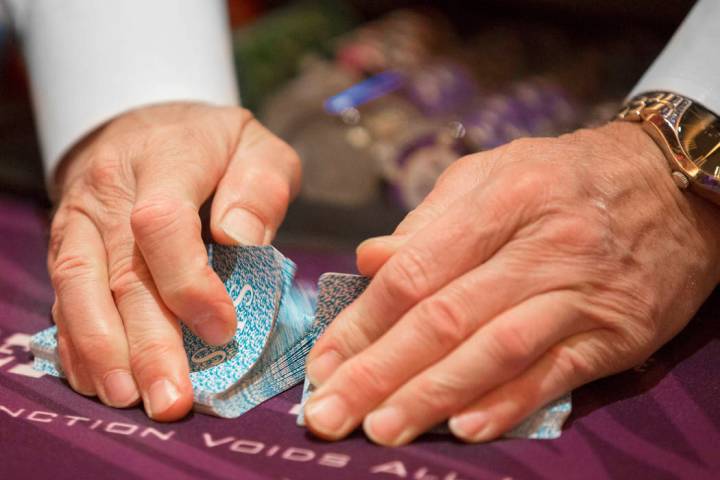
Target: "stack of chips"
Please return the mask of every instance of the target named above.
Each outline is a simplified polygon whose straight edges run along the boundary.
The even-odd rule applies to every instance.
[[[499,146],[520,137],[550,135],[562,133],[574,126],[579,121],[579,114],[568,94],[557,84],[546,80],[538,79],[516,83],[507,92],[484,98],[477,102],[477,107],[467,111],[463,116],[462,122],[466,130],[466,140],[471,150],[484,150]]]

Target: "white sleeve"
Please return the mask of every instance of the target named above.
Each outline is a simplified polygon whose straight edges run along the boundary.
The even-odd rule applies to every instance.
[[[97,127],[121,113],[140,106],[170,101],[195,101],[226,105],[238,104],[238,95],[234,72],[227,14],[224,0],[11,0],[8,5],[21,39],[31,79],[31,87],[46,176],[50,180],[60,159],[77,141]]]
[[[632,91],[631,96],[650,91],[668,91],[683,95],[698,102],[720,116],[720,0],[699,0],[683,22],[667,46]]]

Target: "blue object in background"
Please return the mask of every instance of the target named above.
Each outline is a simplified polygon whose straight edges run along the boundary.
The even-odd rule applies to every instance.
[[[381,97],[400,88],[404,82],[404,77],[399,73],[395,71],[387,71],[373,76],[354,85],[340,93],[331,97],[325,101],[324,106],[325,110],[331,114],[337,115],[351,108],[355,108],[377,98]]]

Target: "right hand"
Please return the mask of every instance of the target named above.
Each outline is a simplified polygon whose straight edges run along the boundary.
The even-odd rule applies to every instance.
[[[211,231],[214,241],[225,244],[268,244],[273,238],[300,183],[300,162],[293,149],[265,129],[245,109],[186,103],[146,107],[119,116],[85,139],[65,159],[58,174],[59,203],[52,223],[48,266],[56,296],[52,315],[58,327],[58,347],[64,372],[73,388],[84,395],[97,395],[105,404],[116,407],[133,406],[141,397],[150,418],[166,422],[184,416],[192,406],[192,387],[178,319],[210,344],[219,345],[232,340],[236,326],[234,307],[220,279],[209,266],[197,209],[215,192],[211,213]]]

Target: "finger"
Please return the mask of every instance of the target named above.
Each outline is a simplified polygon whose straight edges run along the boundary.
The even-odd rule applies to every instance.
[[[264,127],[256,119],[251,119],[244,125],[238,146],[224,175],[219,184],[213,202],[211,214],[211,229],[214,240],[226,244],[259,245],[270,243],[283,219],[290,201],[298,192],[300,181],[300,162],[294,150]]]
[[[357,266],[360,273],[367,276],[374,276],[382,265],[415,233],[431,223],[446,211],[453,202],[470,191],[485,180],[490,171],[489,167],[499,154],[495,151],[490,151],[461,158],[448,167],[437,180],[432,190],[428,195],[416,208],[409,212],[397,227],[392,235],[381,236],[368,239],[361,243],[357,248]]]
[[[208,264],[207,252],[201,236],[201,225],[198,210],[203,201],[211,194],[222,172],[225,159],[208,160],[203,156],[224,154],[203,148],[197,148],[182,152],[182,157],[178,157],[176,152],[170,151],[167,155],[141,162],[137,168],[137,197],[131,216],[131,222],[134,238],[150,271],[161,298],[167,307],[207,343],[221,346],[232,339],[237,324],[234,308],[222,282]],[[198,167],[208,165],[204,170]]]
[[[135,380],[139,387],[147,415],[155,420],[168,421],[182,418],[192,407],[192,387],[189,380],[189,371],[178,320],[163,303],[140,253],[133,243],[129,226],[123,231],[115,232],[117,236],[107,240],[111,269],[110,282],[117,306],[124,323],[130,354],[130,363]]]
[[[95,396],[96,393],[94,385],[84,366],[77,361],[77,355],[71,340],[64,327],[56,302],[53,308],[53,318],[57,326],[57,350],[63,372],[70,386],[77,392],[86,396]]]
[[[411,238],[411,234],[395,234],[375,237],[366,240],[359,244],[356,250],[356,260],[357,268],[360,274],[370,277],[374,277],[382,266],[388,261],[390,257],[398,251]]]
[[[444,358],[415,377],[401,387],[365,418],[364,427],[367,434],[374,442],[386,445],[398,445],[406,443],[467,405],[481,394],[498,386],[520,374],[556,343],[577,333],[591,328],[589,323],[579,316],[578,310],[569,297],[577,294],[562,292],[552,292],[535,297],[501,314],[479,330],[464,343]],[[358,395],[354,395],[352,401],[359,402]]]
[[[113,407],[125,407],[137,401],[140,397],[130,371],[128,349],[122,323],[109,290],[107,268],[107,259],[101,237],[92,221],[84,215],[76,214],[68,223],[64,233],[64,238],[51,272],[51,276],[58,300],[57,314],[61,321],[66,364],[71,365],[70,374],[75,378],[70,383],[75,383],[81,388],[86,389],[86,374],[103,402]]]
[[[551,294],[546,294],[527,301],[505,312],[483,327],[444,359],[424,370],[426,364],[422,359],[420,367],[416,366],[417,357],[406,358],[401,351],[391,357],[385,354],[382,363],[377,363],[371,348],[343,364],[335,375],[315,392],[311,401],[322,402],[325,397],[334,397],[341,399],[335,403],[343,406],[341,413],[346,422],[343,427],[333,429],[331,433],[339,438],[347,434],[371,411],[382,403],[382,407],[372,413],[365,424],[369,436],[378,443],[393,445],[409,441],[416,434],[422,432],[423,422],[437,423],[436,417],[445,412],[438,412],[441,402],[463,402],[463,396],[472,395],[456,408],[460,408],[477,396],[478,381],[499,378],[506,369],[518,367],[493,360],[492,355],[506,355],[505,344],[498,348],[497,334],[513,345],[529,345],[539,349],[541,339],[547,341],[547,334],[542,332],[535,336],[542,324],[555,321],[540,309],[539,317],[544,320],[536,323],[530,328],[521,329],[522,322],[527,320],[527,315],[543,305],[538,301]],[[322,435],[328,435],[330,423],[337,417],[335,412],[323,411],[309,403],[306,412],[306,422]],[[454,359],[469,348],[476,348],[469,365],[458,365]],[[460,371],[478,368],[482,371],[479,375],[473,372],[474,377],[460,380]],[[418,405],[407,405],[411,394],[418,396]],[[560,326],[544,325],[545,330],[559,331]],[[528,360],[513,358],[515,365]],[[429,418],[417,418],[421,412]],[[528,347],[528,358],[534,352]],[[409,368],[409,374],[399,372]],[[520,331],[521,337],[511,336]],[[442,391],[454,387],[452,392]],[[356,388],[347,388],[354,383]],[[456,396],[448,398],[450,393]]]
[[[606,350],[603,345],[611,344],[612,338],[607,333],[595,331],[574,336],[558,344],[541,357],[533,366],[516,378],[487,393],[451,417],[449,424],[452,433],[458,438],[468,442],[480,442],[492,440],[505,433],[542,407],[578,387],[593,380],[613,373],[612,369],[603,368],[603,363],[593,361],[599,351]]]
[[[441,217],[420,231],[383,266],[363,294],[337,317],[319,340],[308,357],[308,375],[315,385],[320,385],[336,370],[343,361],[362,350],[382,335],[412,306],[434,293],[456,278],[485,261],[510,239],[521,225],[531,223],[537,213],[526,207],[528,195],[532,197],[532,190],[540,185],[517,181],[510,189],[505,182],[496,182],[474,190],[461,198]]]
[[[318,398],[327,391],[346,392],[358,390],[358,398],[354,399],[353,407],[360,419],[392,393],[417,374],[443,357],[494,317],[526,300],[549,289],[561,287],[556,281],[544,278],[538,267],[525,267],[520,277],[512,274],[514,259],[512,255],[498,254],[486,262],[482,266],[463,275],[413,307],[380,338],[340,366],[334,373],[315,393]],[[480,297],[477,292],[492,292],[492,297]],[[328,414],[322,414],[323,419],[327,420],[331,418]]]

